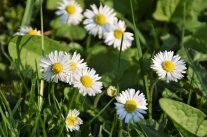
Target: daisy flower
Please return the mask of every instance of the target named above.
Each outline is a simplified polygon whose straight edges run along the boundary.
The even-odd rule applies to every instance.
[[[109,7],[105,5],[105,6],[100,5],[100,6],[98,9],[97,6],[93,4],[94,5],[91,5],[92,10],[87,9],[84,13],[83,13],[86,18],[83,23],[85,25],[85,29],[90,32],[88,33],[91,34],[94,36],[98,35],[100,39],[101,37],[102,39],[103,33],[107,31],[109,25],[112,24],[114,19],[115,19],[115,15],[114,10]]]
[[[160,79],[167,78],[167,82],[172,81],[178,82],[177,81],[177,80],[182,78],[184,73],[186,73],[186,67],[184,62],[180,57],[179,55],[174,55],[174,52],[172,51],[163,51],[165,52],[161,52],[157,54],[156,54],[152,60],[153,60],[153,64],[151,66],[152,69],[158,74],[159,78]]]
[[[65,123],[66,121],[66,128],[68,132],[70,129],[71,132],[75,130],[79,130],[80,127],[78,126],[84,123],[83,122],[78,116],[80,113],[78,110],[74,109],[73,110],[69,110],[69,113],[68,114]]]
[[[132,121],[137,122],[141,119],[143,119],[144,118],[142,114],[146,114],[147,107],[145,106],[147,105],[145,97],[138,89],[137,93],[134,89],[128,89],[124,91],[118,96],[114,98],[117,100],[117,103],[114,104],[116,105],[115,107],[117,111],[117,113],[120,119],[124,119],[125,123],[128,123]]]
[[[68,81],[70,82],[68,83],[71,84],[73,80],[73,75],[79,70],[81,70],[87,68],[87,66],[83,59],[81,59],[81,55],[75,52],[74,52],[72,56],[72,58],[70,54],[67,54],[69,61],[70,59],[69,63],[70,67],[69,73],[70,71],[69,76],[70,74],[69,79]]]
[[[87,69],[80,70],[76,72],[78,73],[75,73],[74,78],[74,82],[73,80],[74,87],[78,88],[80,93],[84,96],[88,94],[90,96],[94,96],[98,93],[99,93],[103,92],[101,90],[102,86],[102,82],[98,81],[102,78],[101,77],[100,78],[94,69],[85,68]]]
[[[25,27],[20,27],[19,32],[17,32],[13,35],[33,35],[31,36],[37,35],[41,35],[41,32],[35,28],[34,30],[32,27],[23,26]]]
[[[59,51],[54,51],[49,54],[41,59],[40,68],[41,66],[41,71],[43,75],[43,77],[46,81],[51,82],[51,81],[57,83],[58,81],[67,82],[68,78],[68,70],[70,70],[69,61],[68,59],[62,51],[58,52]]]
[[[60,18],[62,22],[67,23],[70,25],[75,25],[79,24],[82,20],[83,19],[83,15],[81,14],[82,10],[81,6],[74,0],[63,0],[63,1],[59,3],[58,10],[57,12],[56,10],[56,14],[61,16],[60,17]]]
[[[112,45],[119,50],[120,50],[120,49],[122,38],[123,36],[123,39],[122,50],[126,50],[128,48],[132,45],[132,41],[134,40],[133,35],[133,33],[127,32],[125,32],[126,29],[125,22],[120,20],[118,22],[118,19],[115,19],[113,24],[110,27],[109,31],[104,33],[104,37],[105,41],[104,41],[107,45],[111,46]]]

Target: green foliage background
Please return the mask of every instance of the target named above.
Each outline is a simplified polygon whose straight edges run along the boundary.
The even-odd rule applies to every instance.
[[[131,48],[121,53],[117,50],[107,46],[100,40],[96,37],[91,36],[87,33],[82,24],[75,26],[69,26],[60,22],[59,17],[55,16],[58,0],[15,0],[1,0],[0,5],[0,40],[1,44],[0,61],[0,136],[8,137],[15,136],[65,136],[68,134],[65,129],[65,117],[70,108],[78,108],[81,113],[80,117],[85,121],[79,132],[71,133],[71,136],[145,136],[153,137],[166,136],[207,136],[207,124],[206,120],[207,106],[207,36],[207,0],[131,0],[133,7],[134,16],[132,16],[130,2],[126,0],[77,0],[85,10],[92,4],[100,5],[100,3],[110,5],[116,12],[118,17],[126,22],[127,26],[127,30],[135,34],[135,39]],[[14,37],[14,33],[18,30],[19,26],[29,25],[41,29],[40,10],[43,5],[44,39],[44,53],[47,54],[52,51],[57,50],[70,51],[68,52],[78,51],[82,56],[90,67],[94,68],[101,76],[104,85],[103,92],[94,98],[79,95],[77,89],[71,88],[69,85],[61,83],[56,84],[52,83],[44,83],[44,87],[43,106],[39,97],[40,89],[42,85],[39,62],[42,57],[41,37],[37,36],[22,36]],[[118,86],[120,91],[130,88],[140,89],[145,94],[148,100],[148,106],[152,105],[152,118],[149,113],[138,125],[134,123],[129,125],[124,124],[118,120],[114,107],[114,99],[106,95],[106,88],[111,85]],[[151,59],[155,53],[166,50],[173,50],[185,60],[188,68],[185,77],[180,81],[167,83],[162,80],[157,81],[157,75],[150,69]],[[133,17],[135,21],[136,28],[133,23]],[[139,42],[141,46],[139,49]]]

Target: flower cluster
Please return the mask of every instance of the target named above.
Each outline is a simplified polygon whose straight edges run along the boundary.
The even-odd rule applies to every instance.
[[[105,43],[109,46],[113,46],[113,47],[118,49],[119,51],[122,43],[122,50],[126,50],[127,48],[131,47],[133,39],[133,34],[129,32],[125,32],[126,28],[125,22],[116,18],[116,14],[113,9],[106,5],[101,5],[98,7],[94,4],[90,5],[91,9],[86,9],[82,16],[82,12],[83,10],[81,7],[75,0],[62,0],[64,1],[58,3],[57,12],[56,10],[56,15],[60,16],[61,21],[68,24],[69,25],[78,25],[82,20],[84,16],[85,18],[83,22],[85,28],[91,35],[96,36],[98,35],[99,38],[103,38]],[[122,41],[123,38],[123,43]]]
[[[129,32],[125,32],[126,29],[125,22],[121,20],[118,20],[115,16],[116,14],[113,9],[106,5],[102,6],[101,4],[99,7],[99,9],[95,4],[91,5],[91,10],[88,9],[83,13],[86,19],[83,22],[84,25],[86,30],[90,32],[88,33],[94,35],[92,36],[97,36],[97,34],[99,38],[103,38],[105,43],[109,46],[113,46],[112,45],[119,50],[120,50],[121,45],[122,43],[122,50],[126,50],[127,48],[131,47],[133,39],[133,34]]]
[[[95,96],[96,94],[101,93],[102,83],[100,80],[101,79],[94,69],[92,69],[88,68],[86,64],[79,54],[75,52],[71,55],[72,54],[61,51],[55,51],[50,53],[41,59],[41,61],[40,65],[42,74],[44,79],[48,82],[53,82],[58,83],[59,81],[67,83],[76,87],[83,96],[87,95],[91,96]]]

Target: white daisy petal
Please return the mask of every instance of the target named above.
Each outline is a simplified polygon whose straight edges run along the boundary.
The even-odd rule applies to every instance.
[[[66,128],[67,130],[73,132],[71,131],[78,130],[79,130],[80,127],[78,127],[82,124],[83,124],[82,118],[81,120],[79,117],[78,118],[80,112],[78,110],[74,109],[75,110],[69,110],[68,114],[65,121],[66,123]]]
[[[186,73],[186,66],[184,62],[180,57],[179,55],[174,55],[174,52],[172,51],[163,51],[165,52],[161,52],[155,55],[153,59],[152,58],[153,64],[152,63],[151,67],[158,75],[160,80],[166,77],[168,83],[170,81],[174,81],[176,82],[183,77],[183,74]]]
[[[62,51],[58,52],[59,51],[54,51],[42,58],[41,61],[40,65],[42,74],[44,79],[49,82],[53,82],[57,83],[59,81],[66,82],[68,81],[68,77],[69,75],[68,70],[70,69],[69,62],[68,58],[67,57]]]
[[[104,33],[104,42],[109,46],[113,45],[116,49],[120,50],[120,49],[122,38],[123,37],[122,51],[126,50],[127,48],[131,47],[132,43],[133,39],[134,41],[133,34],[129,32],[125,32],[126,29],[124,21],[119,20],[118,22],[118,19],[114,19],[114,21],[112,25],[111,25],[109,30]]]
[[[92,4],[91,7],[92,10],[87,9],[83,14],[86,18],[83,22],[84,25],[86,30],[90,32],[88,33],[94,36],[99,36],[99,38],[102,38],[104,33],[108,30],[108,27],[112,24],[114,19],[115,19],[115,14],[113,10],[109,7],[105,5],[105,6],[100,5],[99,9],[96,5]],[[95,27],[92,27],[93,26]]]
[[[70,25],[77,25],[81,22],[83,18],[82,11],[83,10],[79,4],[74,0],[62,0],[64,1],[57,3],[60,5],[56,8],[58,9],[55,13],[60,16],[61,21],[64,23],[66,23]]]
[[[90,96],[95,96],[97,94],[103,92],[101,91],[102,87],[102,82],[100,82],[101,76],[100,78],[94,69],[89,70],[91,69],[88,68],[84,68],[84,69],[79,70],[78,69],[76,73],[74,73],[74,77],[73,82],[74,87],[78,88],[80,93],[84,96],[88,94]]]
[[[16,36],[21,35],[19,36],[27,35],[36,36],[34,35],[38,36],[36,35],[41,35],[41,32],[35,28],[34,30],[32,27],[24,26],[22,28],[21,26],[18,33],[17,31],[14,35]]]
[[[66,53],[66,55],[69,61],[70,69],[68,70],[69,72],[68,83],[71,84],[72,84],[74,79],[75,73],[79,70],[86,69],[87,67],[87,66],[83,59],[81,59],[81,55],[78,53],[74,52],[72,56],[71,57],[70,53]]]
[[[115,102],[115,108],[117,111],[118,116],[120,119],[124,119],[125,123],[128,123],[132,121],[137,122],[141,119],[145,118],[141,115],[146,113],[145,111],[147,108],[147,103],[144,94],[139,91],[140,90],[136,91],[133,89],[128,89],[126,90],[121,92],[120,95],[115,98],[117,102],[116,104]]]

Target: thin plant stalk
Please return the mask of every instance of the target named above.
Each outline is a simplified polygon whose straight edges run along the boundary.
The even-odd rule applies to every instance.
[[[112,103],[115,98],[113,98],[103,107],[105,108],[101,109],[97,115],[93,117],[94,118],[90,120],[89,123],[90,124],[100,115],[101,115],[106,108]]]

